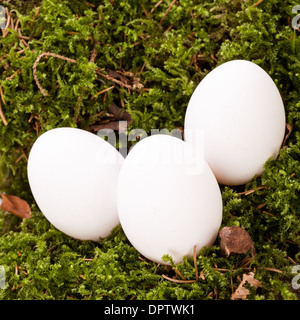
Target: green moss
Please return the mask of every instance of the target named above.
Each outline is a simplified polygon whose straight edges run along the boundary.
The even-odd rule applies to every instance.
[[[248,299],[297,299],[297,292],[291,288],[293,260],[299,265],[300,225],[299,213],[300,173],[300,115],[299,89],[300,85],[300,34],[289,26],[295,1],[264,1],[257,6],[251,6],[257,1],[240,1],[212,0],[203,2],[193,1],[178,1],[165,16],[172,1],[165,1],[155,8],[156,1],[72,1],[44,0],[40,2],[31,1],[25,11],[14,0],[6,4],[13,12],[13,19],[20,18],[21,32],[28,46],[21,41],[17,31],[9,30],[7,36],[0,39],[0,84],[3,90],[5,102],[2,107],[8,125],[0,124],[0,190],[25,198],[33,206],[33,218],[22,221],[15,216],[0,214],[0,264],[6,268],[7,282],[5,289],[0,289],[0,299],[226,299],[230,299],[232,292],[238,286],[243,274],[251,269],[262,284],[262,288],[251,288]],[[223,225],[236,225],[244,227],[253,239],[257,254],[247,267],[241,263],[247,255],[221,256],[218,238],[212,248],[203,248],[197,258],[197,269],[204,275],[198,282],[178,284],[163,278],[162,273],[172,277],[176,272],[143,259],[127,240],[121,228],[117,227],[109,238],[98,244],[72,239],[55,229],[36,208],[27,181],[26,160],[33,142],[41,133],[53,128],[63,126],[78,127],[87,130],[100,121],[112,101],[127,110],[134,118],[130,128],[140,128],[145,130],[182,127],[187,104],[195,87],[208,72],[221,63],[238,58],[253,61],[264,68],[274,79],[284,99],[287,119],[294,128],[286,146],[282,149],[278,158],[267,162],[263,175],[240,187],[221,186],[224,206]],[[105,78],[95,71],[106,69],[130,72],[128,77],[132,82],[136,78],[144,87],[129,90]],[[76,64],[52,57],[43,57],[37,68],[37,77],[48,95],[44,97],[36,84],[33,74],[33,63],[42,52],[56,53],[76,60]],[[195,279],[195,268],[192,259],[186,259],[176,268],[188,279]],[[248,195],[238,194],[261,185],[265,187]],[[98,51],[95,60],[90,62],[94,48]],[[96,94],[113,85],[114,89],[102,94]],[[33,7],[40,6],[38,15]]]

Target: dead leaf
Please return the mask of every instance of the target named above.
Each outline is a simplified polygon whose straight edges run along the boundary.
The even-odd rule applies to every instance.
[[[118,72],[112,70],[108,68],[104,69],[106,70],[108,76],[116,79],[120,81],[125,85],[131,85],[131,84],[130,80]]]
[[[286,133],[281,147],[282,147],[286,146],[286,142],[290,135],[291,135],[293,127],[291,124],[287,123],[286,124]]]
[[[94,131],[98,131],[104,129],[108,129],[112,130],[117,131],[120,133],[122,133],[126,131],[126,126],[128,127],[133,121],[132,117],[131,116],[127,111],[122,108],[118,107],[114,102],[112,102],[109,107],[108,112],[112,114],[113,118],[108,120],[107,123],[102,123],[91,126],[90,129]],[[126,124],[122,123],[118,122],[120,121],[126,121]]]
[[[31,209],[28,203],[24,200],[18,197],[13,195],[1,194],[2,200],[0,207],[3,211],[6,211],[15,215],[21,218],[31,218],[30,211],[31,213]]]
[[[238,287],[232,295],[231,298],[231,300],[236,300],[240,299],[245,300],[247,299],[247,295],[251,293],[250,292],[245,286],[246,282],[247,283],[254,288],[261,287],[261,282],[258,280],[254,278],[254,272],[250,272],[249,274],[243,274],[243,279],[241,283],[240,283]]]
[[[108,111],[113,114],[116,120],[123,120],[128,122],[128,125],[132,123],[133,120],[131,116],[128,112],[123,109],[119,107],[113,102],[112,102],[109,107]]]
[[[219,233],[219,236],[221,240],[220,245],[222,253],[224,254],[226,253],[228,257],[231,253],[235,254],[248,253],[251,249],[251,255],[254,256],[255,254],[255,248],[251,238],[247,231],[243,228],[236,226],[233,226],[229,227],[223,227]]]

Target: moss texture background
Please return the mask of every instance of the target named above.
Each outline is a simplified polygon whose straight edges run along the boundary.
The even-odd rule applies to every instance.
[[[300,224],[300,180],[300,32],[291,27],[292,9],[298,2],[289,0],[239,1],[218,0],[198,1],[135,1],[131,0],[113,1],[60,1],[56,0],[25,1],[0,2],[8,9],[15,22],[20,19],[19,30],[9,29],[5,37],[0,37],[0,84],[2,89],[1,104],[7,125],[0,121],[0,191],[23,197],[32,205],[32,218],[23,220],[0,212],[0,264],[6,269],[6,287],[0,290],[0,299],[223,299],[228,300],[241,281],[243,274],[252,271],[262,284],[262,288],[249,287],[248,299],[291,300],[299,298],[299,293],[290,286],[293,278],[292,266],[300,264]],[[93,126],[103,123],[105,113],[112,102],[130,113],[133,120],[129,128],[141,128],[149,132],[151,128],[166,129],[182,128],[187,104],[194,89],[208,72],[223,62],[238,58],[253,61],[265,69],[277,84],[285,103],[287,122],[294,127],[277,160],[266,162],[264,174],[244,186],[234,187],[222,186],[224,209],[222,226],[238,225],[246,228],[254,243],[257,253],[252,261],[247,254],[222,257],[218,238],[211,248],[204,248],[197,258],[197,267],[201,277],[197,283],[175,283],[164,279],[161,275],[175,276],[174,270],[143,259],[127,240],[121,228],[117,227],[109,238],[98,244],[88,241],[78,241],[63,234],[50,225],[35,205],[28,185],[26,169],[28,152],[38,135],[52,128],[63,126],[77,127],[92,131]],[[51,52],[76,60],[76,64],[52,57],[43,57],[37,68],[37,77],[48,95],[44,97],[33,78],[33,63],[42,52]],[[177,268],[186,279],[195,279],[194,259],[186,259]],[[109,80],[106,76],[110,70],[118,71],[129,80],[129,86]],[[242,194],[254,188],[255,192]]]

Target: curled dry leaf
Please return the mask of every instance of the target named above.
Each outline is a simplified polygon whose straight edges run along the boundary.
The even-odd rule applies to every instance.
[[[287,144],[286,145],[287,140],[291,134],[293,129],[293,126],[291,124],[287,123],[286,123],[286,131],[284,139],[282,143],[282,147],[281,145],[282,148],[286,146]]]
[[[125,110],[119,107],[113,102],[112,102],[109,107],[108,112],[112,114],[113,116],[113,121],[109,121],[105,123],[94,125],[90,128],[94,131],[98,131],[104,129],[115,130],[120,132],[118,133],[122,133],[125,132],[127,126],[129,126],[133,121],[133,120],[130,114]]]
[[[245,300],[247,299],[247,295],[251,293],[250,292],[245,286],[246,282],[247,283],[254,288],[261,287],[261,282],[258,280],[254,278],[254,272],[250,272],[249,274],[243,274],[243,279],[241,283],[240,283],[238,287],[232,295],[231,298],[231,300],[236,300],[240,299]]]
[[[231,253],[235,253],[239,254],[244,253],[248,253],[251,249],[251,253],[253,257],[255,254],[255,248],[251,238],[247,231],[243,228],[235,226],[230,226],[232,227],[223,227],[219,233],[219,236],[221,240],[220,244],[222,253],[227,255],[228,257]]]
[[[18,197],[13,195],[1,194],[2,200],[2,202],[0,206],[3,211],[6,211],[15,215],[21,218],[31,218],[30,211],[31,213],[31,209],[28,203],[24,200]]]

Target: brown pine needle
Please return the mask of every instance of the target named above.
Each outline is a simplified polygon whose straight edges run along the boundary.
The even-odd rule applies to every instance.
[[[177,0],[173,0],[172,2],[166,11],[159,24],[162,24],[169,12]]]
[[[177,268],[173,267],[172,269],[177,273],[175,274],[178,274],[182,280],[186,280],[186,279],[182,274]]]
[[[8,123],[4,115],[1,104],[1,100],[0,103],[0,116],[5,126],[9,125],[8,124]]]
[[[273,217],[275,217],[275,215],[266,211],[262,211],[263,213]]]
[[[151,10],[150,13],[151,15],[157,7],[164,1],[161,0],[160,1],[159,0]]]
[[[17,19],[15,26],[15,29],[13,30],[17,31],[20,23],[20,19]]]
[[[159,262],[156,266],[154,271],[153,274],[156,274],[157,270],[160,265]]]
[[[294,262],[296,261],[294,260],[290,257],[288,256],[289,261],[292,263],[296,265],[298,263]]]
[[[140,3],[141,6],[144,12],[147,19],[149,19],[149,14],[146,9],[142,3]]]
[[[265,270],[279,273],[283,273],[284,272],[278,269],[267,267],[258,267],[257,269],[263,270],[264,269]]]
[[[195,280],[180,280],[171,278],[163,274],[162,276],[163,278],[172,282],[180,283],[184,284],[182,283],[194,283],[197,281]]]
[[[42,87],[38,79],[36,74],[37,72],[37,66],[42,57],[46,56],[50,56],[58,58],[69,62],[76,63],[77,63],[77,61],[73,59],[57,54],[48,52],[42,52],[37,58],[33,66],[33,75],[37,85],[39,89],[44,96],[45,96],[49,95],[47,93]]]
[[[260,0],[258,1],[251,6],[253,7],[257,6],[263,2],[265,0]]]
[[[265,188],[265,186],[259,186],[259,187],[248,190],[247,191],[238,193],[240,195],[246,195],[246,196],[255,192],[256,191],[260,190]]]
[[[97,96],[102,94],[108,91],[113,89],[114,87],[115,86],[111,86],[111,87],[104,89],[97,93],[96,94]]]
[[[3,90],[2,86],[0,84],[0,91],[1,99],[4,105],[7,104],[5,102]]]
[[[198,282],[199,278],[197,264],[196,249],[196,245],[194,245],[193,252],[193,256],[195,271],[196,278],[195,281]]]
[[[32,20],[34,20],[32,21],[36,20],[37,17],[40,10],[40,7],[37,7],[37,8]]]

